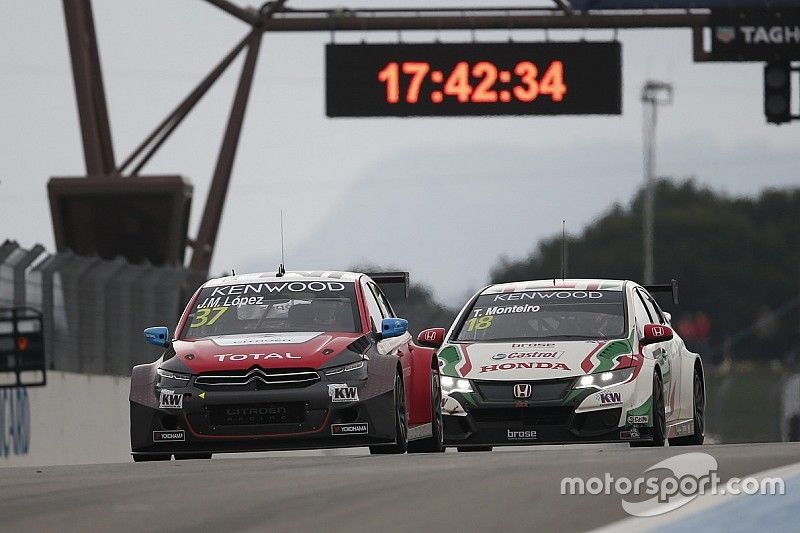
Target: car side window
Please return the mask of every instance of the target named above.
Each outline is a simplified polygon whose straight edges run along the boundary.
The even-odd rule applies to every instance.
[[[649,293],[643,291],[643,295],[645,299],[645,303],[648,310],[652,310],[654,318],[656,318],[658,323],[666,325],[667,323],[662,311],[658,305]]]
[[[383,316],[379,305],[371,287],[367,284],[362,284],[363,293],[369,315],[369,318],[373,331],[377,332],[379,330]]]
[[[644,325],[653,322],[638,290],[634,290],[633,296],[632,301],[633,299],[634,312],[637,325],[637,331],[641,337],[644,331]]]
[[[380,307],[383,314],[384,318],[395,317],[394,311],[393,310],[385,295],[377,285],[371,285],[376,297],[378,304]]]

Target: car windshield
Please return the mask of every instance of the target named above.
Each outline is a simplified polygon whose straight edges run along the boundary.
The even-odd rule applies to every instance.
[[[312,332],[358,332],[360,323],[354,283],[334,281],[270,281],[210,287],[202,289],[190,314],[182,335],[182,339],[192,339],[211,336],[256,333]]]
[[[622,291],[535,290],[481,295],[475,301],[460,323],[454,338],[460,341],[489,341],[539,339],[559,339],[564,340],[620,338],[624,336],[625,318]]]

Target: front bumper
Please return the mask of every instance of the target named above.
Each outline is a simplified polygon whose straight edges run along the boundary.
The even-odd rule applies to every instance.
[[[131,446],[133,454],[213,453],[347,447],[395,443],[393,391],[377,392],[365,381],[339,383],[355,387],[359,392],[359,401],[333,401],[329,389],[330,381],[321,381],[309,386],[274,390],[226,391],[208,391],[192,385],[173,391],[183,396],[181,408],[161,408],[158,401],[143,403],[131,401]],[[154,396],[161,392],[155,387]]]
[[[513,388],[520,381],[472,381],[473,393],[453,393],[443,398],[444,439],[447,446],[483,446],[645,441],[652,440],[652,428],[649,415],[640,415],[635,420],[631,414],[643,412],[648,404],[643,402],[635,380],[603,391],[595,389],[572,389],[574,378],[531,381],[532,391],[530,398],[524,400],[514,399]],[[612,391],[612,396],[599,396]]]

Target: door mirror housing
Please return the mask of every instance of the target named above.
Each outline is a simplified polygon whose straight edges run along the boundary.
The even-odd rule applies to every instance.
[[[150,327],[144,330],[145,342],[149,344],[164,348],[170,347],[170,340],[169,328],[162,326],[157,327]]]
[[[384,318],[381,323],[381,338],[384,339],[402,336],[408,331],[408,321],[401,318]]]
[[[644,327],[644,335],[640,342],[643,345],[647,345],[672,340],[674,335],[673,331],[669,326],[658,324],[646,324]]]
[[[420,332],[417,338],[417,343],[423,346],[434,348],[440,348],[444,342],[445,330],[444,328],[430,328]]]

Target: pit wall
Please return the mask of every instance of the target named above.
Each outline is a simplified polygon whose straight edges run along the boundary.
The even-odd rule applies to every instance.
[[[0,467],[103,463],[131,461],[129,437],[129,378],[50,371],[47,375],[47,385],[43,387],[8,389],[0,389]]]

